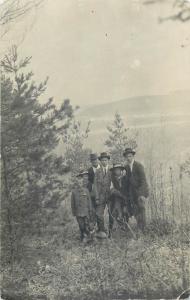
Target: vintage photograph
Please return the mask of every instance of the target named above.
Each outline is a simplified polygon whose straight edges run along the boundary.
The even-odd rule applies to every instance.
[[[0,241],[1,271],[0,300],[75,300],[190,299],[190,0],[0,0],[0,60],[1,140],[1,233]]]

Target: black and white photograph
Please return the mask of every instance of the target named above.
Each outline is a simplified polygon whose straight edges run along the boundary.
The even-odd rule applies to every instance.
[[[0,89],[1,111],[1,224],[0,247],[1,269],[0,300],[110,300],[155,299],[190,300],[190,0],[0,0]]]

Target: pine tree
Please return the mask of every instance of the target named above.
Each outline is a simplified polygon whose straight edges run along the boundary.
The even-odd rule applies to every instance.
[[[65,184],[63,175],[65,174],[65,161],[63,157],[57,157],[55,151],[60,139],[61,135],[67,131],[73,117],[73,110],[69,100],[64,100],[59,109],[54,105],[52,97],[44,104],[40,104],[40,98],[46,89],[47,83],[47,79],[38,85],[32,80],[33,72],[24,72],[25,68],[29,65],[31,58],[27,58],[19,60],[16,47],[13,47],[8,55],[7,54],[2,62],[1,91],[2,100],[1,105],[2,118],[1,147],[2,159],[1,163],[2,179],[2,212],[4,235],[7,246],[10,251],[10,264],[14,259],[13,250],[17,249],[21,236],[32,231],[36,228],[39,232],[42,227],[42,223],[47,221],[45,217],[45,208],[49,205],[58,206],[60,202],[64,199],[64,190]]]
[[[134,136],[130,136],[132,135],[128,127],[127,129],[119,113],[116,113],[115,116],[114,120],[108,127],[107,125],[108,135],[109,133],[107,140],[105,141],[105,145],[106,145],[111,155],[113,161],[122,162],[123,160],[123,152],[125,148],[130,147],[134,149],[137,147],[137,144]]]
[[[64,148],[64,152],[67,164],[73,175],[75,175],[79,170],[87,168],[89,163],[89,155],[91,151],[91,150],[85,147],[85,142],[88,137],[90,130],[90,123],[89,121],[85,129],[82,128],[82,126],[81,122],[76,120],[77,119],[73,119],[73,121],[69,129],[63,136],[63,141],[65,146]]]

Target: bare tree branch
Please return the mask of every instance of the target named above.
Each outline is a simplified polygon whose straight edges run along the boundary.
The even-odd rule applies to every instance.
[[[21,18],[21,17],[25,15],[30,11],[37,8],[41,5],[44,0],[37,0],[29,1],[23,0],[25,1],[19,0],[4,0],[0,5],[0,25],[2,26],[10,23]]]
[[[168,20],[178,21],[185,22],[190,21],[190,1],[188,0],[174,0],[172,5],[173,9],[177,10],[178,11],[169,16],[165,17],[160,17],[159,20],[161,22]],[[145,3],[143,4],[148,5],[159,3],[165,3],[169,1],[161,0],[147,0],[143,2]]]

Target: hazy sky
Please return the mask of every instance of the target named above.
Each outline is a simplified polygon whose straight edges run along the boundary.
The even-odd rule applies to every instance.
[[[190,24],[176,21],[167,21],[161,24],[158,23],[158,18],[172,13],[171,8],[172,4],[144,5],[142,0],[47,0],[41,9],[15,26],[14,41],[21,32],[26,34],[24,41],[20,45],[20,52],[25,55],[33,57],[31,66],[37,80],[43,80],[48,74],[49,78],[47,96],[54,95],[57,102],[65,98],[70,98],[73,104],[90,105],[96,103],[116,101],[131,96],[150,94],[163,94],[174,90],[189,89],[190,83],[190,46],[182,47],[190,43]]]

